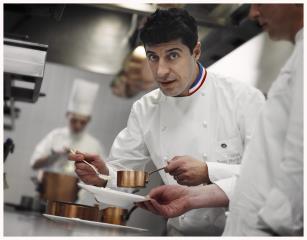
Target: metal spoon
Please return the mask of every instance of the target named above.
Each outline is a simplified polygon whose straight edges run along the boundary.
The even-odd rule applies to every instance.
[[[101,174],[94,165],[91,164],[84,160],[81,160],[88,165],[94,170],[96,174],[100,179],[107,180],[111,180],[111,177],[107,175]],[[77,154],[76,151],[75,151],[71,149],[70,148],[70,153],[75,154]],[[78,154],[83,154],[80,152],[78,152]]]
[[[148,173],[148,175],[152,175],[151,174],[159,171],[165,169],[166,166],[155,170]]]

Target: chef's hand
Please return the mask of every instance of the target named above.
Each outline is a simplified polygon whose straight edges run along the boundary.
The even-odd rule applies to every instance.
[[[177,156],[167,162],[169,163],[168,164],[165,169],[165,171],[174,177],[178,184],[190,186],[196,186],[202,184],[207,184],[211,183],[209,177],[208,172],[208,168],[206,163],[202,161],[197,160],[189,156]]]
[[[101,179],[97,176],[95,172],[90,166],[83,162],[83,160],[84,160],[91,164],[95,166],[100,173],[105,175],[109,175],[109,171],[104,161],[97,155],[90,154],[86,153],[81,153],[77,151],[76,154],[69,154],[68,157],[69,160],[75,161],[75,171],[78,176],[84,183],[96,186],[103,187],[106,185],[107,181]]]
[[[187,211],[190,210],[189,205],[189,199],[188,195],[189,191],[188,187],[184,186],[174,185],[164,185],[158,187],[151,190],[149,194],[150,200],[148,201],[136,203],[136,205],[151,212],[155,214],[164,216],[166,218],[171,218],[176,217],[181,215]]]
[[[176,185],[166,185],[160,186],[151,190],[149,194],[150,200],[144,202],[140,202],[136,204],[138,206],[151,212],[155,214],[161,215],[167,218],[171,218],[179,216],[192,209],[202,208],[225,207],[229,206],[229,201],[228,197],[222,189],[218,185],[214,184],[208,185],[191,187]]]

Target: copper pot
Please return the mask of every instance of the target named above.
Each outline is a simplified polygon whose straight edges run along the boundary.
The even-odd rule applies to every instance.
[[[41,182],[41,188],[40,197],[45,200],[54,200],[61,201],[72,202],[76,201],[77,197],[78,189],[77,183],[79,179],[73,176],[65,175],[57,173],[49,172],[44,172],[43,175]]]
[[[125,225],[126,223],[128,211],[127,209],[124,209],[116,207],[110,207],[102,210],[102,216],[101,218],[102,222],[106,223],[122,225]]]
[[[116,207],[111,207],[100,210],[99,209],[98,205],[93,206],[89,206],[85,205],[72,203],[68,202],[52,201],[48,201],[47,208],[47,214],[65,217],[74,218],[78,218],[86,220],[107,223],[112,224],[125,225],[131,214],[137,207],[133,207],[130,211],[129,210]]]
[[[126,187],[130,188],[141,187],[145,187],[146,183],[148,183],[149,179],[149,174],[148,172],[140,171],[129,171],[123,170],[125,171],[117,171],[117,186],[120,187]]]
[[[149,178],[152,173],[157,172],[165,168],[165,167],[161,168],[160,168],[151,172],[140,171],[128,170],[117,171],[117,186],[120,187],[134,188],[145,187],[148,182],[149,182]]]
[[[101,218],[98,206],[90,206],[68,202],[56,201],[49,200],[47,206],[47,213],[53,215],[72,218],[78,218],[91,221],[99,221]]]

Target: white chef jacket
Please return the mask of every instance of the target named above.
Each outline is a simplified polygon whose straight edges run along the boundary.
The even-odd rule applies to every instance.
[[[98,155],[102,157],[106,156],[104,149],[97,139],[92,136],[86,132],[84,132],[77,137],[71,134],[67,126],[62,128],[57,128],[53,130],[45,137],[38,143],[31,158],[31,167],[40,158],[45,157],[51,155],[52,150],[58,151],[62,151],[66,147],[78,150],[82,152],[86,152]],[[51,172],[61,173],[63,174],[76,176],[75,172],[74,163],[70,161],[65,156],[61,156],[51,165],[41,169]],[[80,203],[92,205],[96,202],[93,197],[89,194],[87,194],[84,190],[80,190],[78,196]]]
[[[109,168],[112,181],[107,182],[107,187],[116,187],[116,171],[125,169],[144,170],[147,162],[152,160],[157,169],[165,166],[169,160],[176,156],[187,155],[207,162],[211,180],[223,189],[227,196],[231,194],[234,183],[232,177],[236,173],[241,160],[241,156],[245,145],[248,141],[253,130],[253,124],[264,102],[264,98],[261,92],[254,88],[239,82],[222,77],[213,73],[208,72],[206,80],[199,90],[189,97],[167,97],[158,89],[147,94],[134,103],[128,120],[127,127],[118,134],[112,146],[107,164]],[[180,217],[177,224],[172,225],[185,234],[198,234],[213,235],[222,234],[225,221],[225,208],[210,208],[193,210]],[[163,171],[159,171],[164,184],[177,184],[173,177]],[[223,176],[222,172],[227,172]]]
[[[295,38],[295,47],[291,56],[285,65],[281,70],[277,79],[273,84],[268,95],[268,99],[258,120],[255,127],[255,133],[244,155],[243,160],[242,172],[237,183],[233,197],[230,203],[230,212],[227,222],[224,234],[233,236],[242,235],[303,235],[303,200],[303,28],[297,34]]]

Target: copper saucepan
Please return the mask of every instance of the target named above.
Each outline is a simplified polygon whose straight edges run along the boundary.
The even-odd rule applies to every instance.
[[[74,202],[77,198],[78,188],[77,184],[78,180],[76,177],[57,173],[49,172],[44,171],[42,179],[40,185],[40,197],[45,200],[53,200],[70,202]]]
[[[49,200],[47,204],[47,213],[53,215],[72,218],[78,218],[91,221],[99,221],[100,217],[101,219],[98,205],[96,206],[90,206],[79,204],[68,202],[59,201],[55,201]]]
[[[84,220],[100,222],[112,224],[122,225],[126,225],[126,222],[129,218],[131,214],[136,208],[135,206],[130,210],[120,208],[116,207],[110,207],[100,210],[99,209],[98,205],[90,206],[68,202],[54,201],[48,201],[46,213],[48,214],[65,217],[74,218],[79,218]]]
[[[136,188],[141,187],[145,187],[148,182],[149,182],[149,178],[151,174],[159,171],[165,168],[166,167],[161,167],[163,168],[160,168],[151,172],[139,171],[131,170],[127,170],[117,171],[117,186],[119,187]]]

